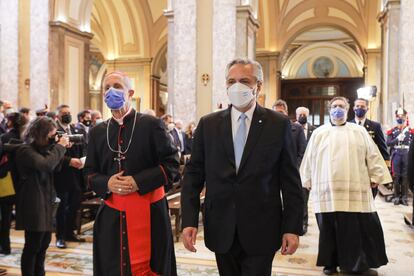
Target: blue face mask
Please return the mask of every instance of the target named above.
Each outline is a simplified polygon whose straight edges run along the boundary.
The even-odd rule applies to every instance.
[[[330,114],[332,119],[336,121],[344,121],[345,119],[346,112],[345,109],[338,107],[331,109]]]
[[[365,117],[363,116],[366,114],[367,110],[362,108],[358,108],[353,111],[355,111],[355,115],[359,118]]]
[[[107,106],[112,110],[118,110],[122,108],[125,104],[124,90],[116,89],[112,87],[111,87],[106,91],[105,95],[105,99],[104,100]]]
[[[402,125],[403,124],[405,120],[401,118],[397,118],[396,120],[398,124]]]

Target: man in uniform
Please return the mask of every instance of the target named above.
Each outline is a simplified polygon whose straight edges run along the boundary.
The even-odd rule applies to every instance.
[[[398,108],[395,113],[397,125],[393,128],[387,131],[387,144],[390,148],[391,156],[392,169],[394,180],[394,197],[393,201],[395,205],[401,204],[408,205],[407,194],[408,196],[408,185],[406,177],[408,164],[407,165],[408,157],[408,152],[410,143],[414,137],[414,129],[411,129],[407,124],[407,111],[401,108]]]
[[[355,118],[349,122],[355,123],[362,126],[366,129],[377,146],[384,160],[388,160],[390,159],[381,125],[380,123],[370,120],[366,118],[367,111],[369,110],[368,105],[368,100],[361,98],[359,98],[354,101],[354,106]],[[378,188],[375,186],[372,190],[374,198],[375,198],[378,192]]]
[[[94,276],[142,275],[148,276],[159,275],[167,276],[176,275],[176,268],[171,228],[165,192],[165,188],[172,184],[172,180],[178,172],[179,165],[177,150],[172,144],[161,120],[151,116],[141,114],[132,109],[131,100],[134,93],[131,87],[131,82],[127,75],[121,72],[112,72],[106,76],[103,83],[105,103],[111,110],[112,118],[95,126],[90,132],[87,158],[85,168],[90,188],[104,200],[98,212],[94,226],[94,246],[93,250]]]

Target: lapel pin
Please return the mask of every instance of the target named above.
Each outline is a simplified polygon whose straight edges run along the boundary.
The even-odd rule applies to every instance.
[[[262,123],[262,120],[257,121],[260,123]]]

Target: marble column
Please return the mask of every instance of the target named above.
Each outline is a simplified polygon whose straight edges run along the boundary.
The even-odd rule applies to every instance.
[[[168,100],[168,112],[172,114],[175,119],[181,119],[186,122],[196,119],[196,92],[197,70],[196,66],[197,42],[196,24],[197,4],[197,0],[175,0],[172,6],[173,10],[168,11],[164,14],[168,17]]]
[[[213,88],[212,105],[215,107],[221,104],[225,108],[229,102],[226,94],[225,75],[226,66],[231,59],[238,57],[246,57],[254,59],[256,50],[256,42],[255,37],[256,31],[259,26],[257,19],[255,17],[254,7],[249,1],[231,0],[214,0],[213,15]]]
[[[49,89],[49,62],[48,58],[49,52],[49,0],[37,0],[35,1],[31,1],[30,10],[30,21],[31,25],[30,38],[30,97],[32,110],[38,109],[50,104]],[[16,1],[6,1],[9,2],[18,2]]]
[[[400,32],[400,47],[399,70],[399,89],[401,101],[404,94],[405,109],[408,111],[411,123],[413,122],[414,118],[414,77],[413,73],[414,57],[414,49],[413,51],[414,39],[413,27],[414,25],[414,1],[410,0],[401,0]]]
[[[400,27],[400,0],[387,0],[384,6],[384,10],[379,19],[382,25],[383,41],[383,58],[382,73],[383,77],[382,82],[382,88],[384,97],[382,99],[382,115],[381,121],[387,126],[393,125],[393,113],[395,110],[401,103],[399,93],[399,69]]]
[[[9,101],[16,107],[18,100],[18,1],[13,1],[1,0],[0,3],[0,99]]]

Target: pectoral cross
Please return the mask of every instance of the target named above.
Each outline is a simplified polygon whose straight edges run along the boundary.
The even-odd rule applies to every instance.
[[[116,157],[114,157],[114,162],[115,160],[118,164],[119,173],[122,169],[122,160],[125,160],[125,156],[119,152],[118,152]]]

